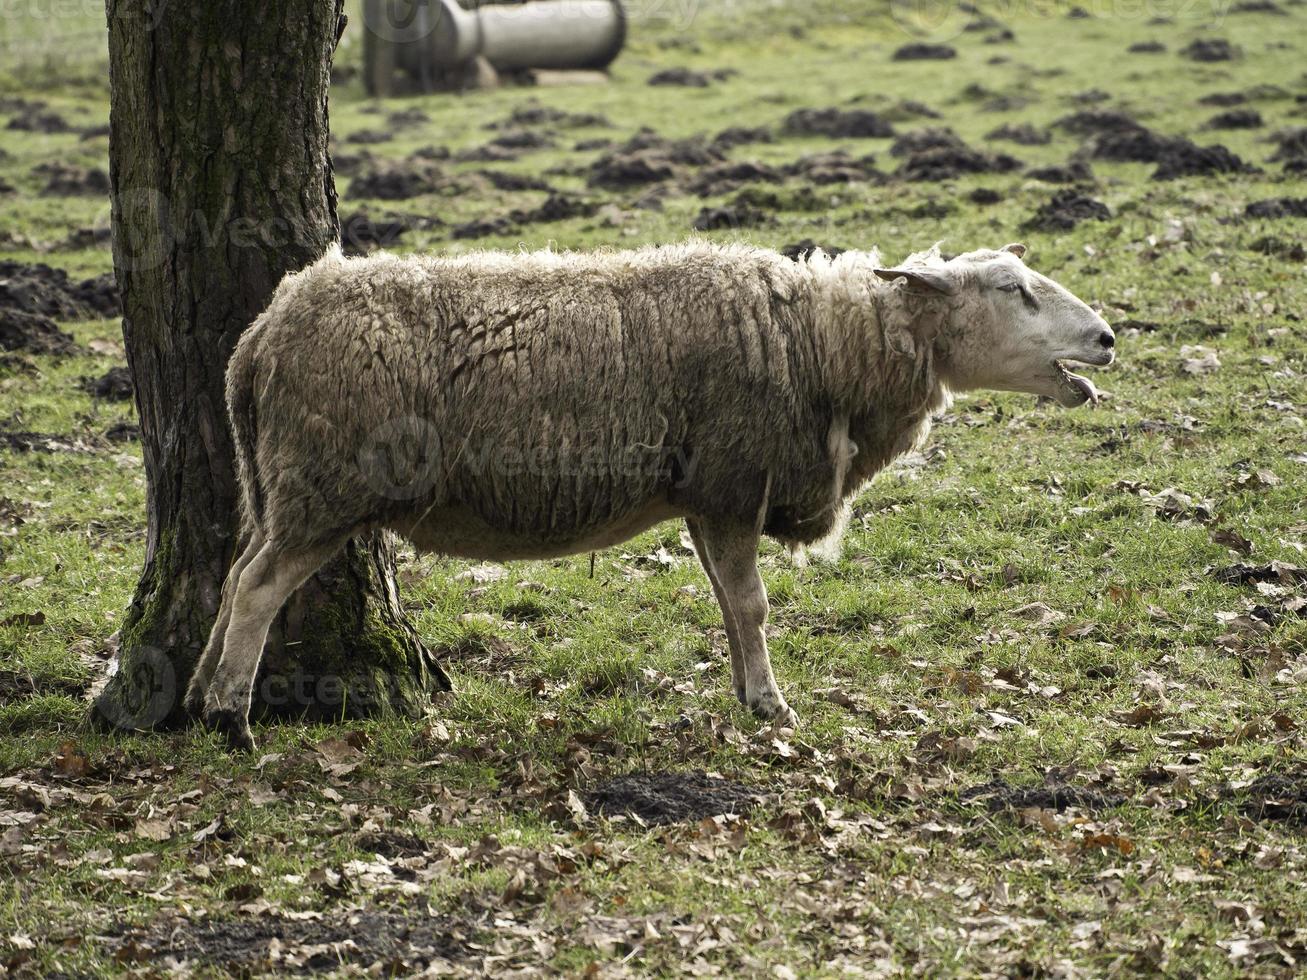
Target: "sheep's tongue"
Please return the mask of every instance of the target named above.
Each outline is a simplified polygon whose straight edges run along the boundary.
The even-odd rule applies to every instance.
[[[1093,405],[1097,406],[1099,403],[1099,394],[1093,383],[1088,378],[1066,371],[1066,377],[1070,384],[1083,393],[1088,401]]]

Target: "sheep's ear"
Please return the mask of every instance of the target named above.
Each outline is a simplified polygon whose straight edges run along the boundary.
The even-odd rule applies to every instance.
[[[1019,258],[1023,258],[1028,248],[1022,243],[1011,243],[1004,246],[1000,251],[1014,254]]]
[[[909,269],[876,269],[875,274],[882,279],[893,281],[901,278],[907,279],[911,287],[921,290],[950,294],[956,292],[956,286],[948,270],[926,266]]]

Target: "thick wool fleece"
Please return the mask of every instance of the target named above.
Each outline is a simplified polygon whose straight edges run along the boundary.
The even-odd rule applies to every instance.
[[[240,340],[228,370],[228,397],[248,520],[286,548],[322,543],[368,527],[388,526],[431,550],[485,557],[536,557],[584,550],[614,542],[660,519],[683,515],[761,522],[764,532],[794,547],[839,534],[847,502],[877,470],[925,436],[931,413],[948,398],[931,364],[933,341],[945,308],[875,276],[876,254],[857,252],[795,264],[768,250],[694,242],[627,252],[474,254],[456,258],[344,257],[337,251],[281,283],[268,309]]]

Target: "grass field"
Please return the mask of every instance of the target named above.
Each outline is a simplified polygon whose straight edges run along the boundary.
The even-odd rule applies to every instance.
[[[773,616],[768,626],[781,688],[803,720],[793,733],[760,729],[731,696],[726,638],[706,580],[674,524],[611,552],[500,568],[407,555],[403,599],[431,646],[440,648],[458,688],[421,721],[258,728],[259,756],[232,756],[202,730],[109,736],[83,729],[84,695],[102,671],[143,557],[143,475],[138,445],[105,434],[133,417],[131,403],[92,398],[81,380],[125,363],[115,320],[65,323],[80,352],[0,359],[0,968],[22,976],[164,975],[166,956],[198,974],[1293,976],[1307,959],[1307,217],[1249,217],[1249,204],[1273,198],[1307,199],[1307,7],[993,8],[994,25],[950,34],[980,17],[954,9],[946,42],[956,58],[897,62],[891,55],[911,38],[883,3],[645,5],[610,84],[436,95],[377,104],[343,81],[332,103],[342,208],[409,228],[394,247],[456,252],[477,247],[592,247],[682,240],[705,208],[730,206],[727,227],[705,235],[781,247],[806,238],[847,249],[877,246],[892,260],[940,240],[945,250],[1029,244],[1027,262],[1101,308],[1120,336],[1118,364],[1094,377],[1107,394],[1098,412],[1037,406],[1027,396],[977,395],[958,399],[927,448],[875,481],[860,499],[839,563],[794,567],[774,546],[762,556]],[[0,129],[0,257],[97,276],[112,267],[105,246],[85,246],[108,203],[95,194],[49,197],[40,164],[105,168],[105,137]],[[705,166],[674,161],[670,179],[619,190],[588,183],[606,138],[621,147],[641,126],[671,141],[765,127],[771,138],[724,151],[731,160],[773,167],[780,182],[748,182],[703,198],[688,188]],[[781,132],[798,108],[871,109],[902,133],[944,125],[984,154],[1011,153],[1022,168],[917,182],[893,176],[895,138],[834,138]],[[1153,180],[1154,164],[1094,159],[1075,185],[1057,185],[1030,174],[1066,162],[1095,137],[1062,121],[1095,108],[1206,146],[1215,142],[1254,167]],[[703,771],[753,790],[739,815],[646,825],[606,813],[627,775]],[[62,73],[32,63],[4,76],[0,115],[17,116],[16,98],[43,101],[77,130],[108,119],[96,71]],[[565,122],[527,126],[553,143],[499,162],[458,158],[499,135],[487,127],[529,102],[611,124],[565,129]],[[357,193],[359,174],[447,146],[427,194],[378,201]],[[500,190],[506,173],[542,179],[585,212],[553,223],[512,216],[488,236],[456,228],[539,207],[548,191]],[[1067,229],[1029,223],[1053,196],[1070,188],[1108,210]],[[819,183],[804,155],[847,148],[848,183]],[[646,85],[663,68],[736,72],[703,88]],[[1199,62],[1181,53],[1194,40],[1227,39],[1233,58]],[[1047,142],[1025,145],[989,138],[1002,125],[1030,124]],[[721,785],[668,777],[668,792],[691,803]],[[4,7],[6,38],[40,36],[23,11]],[[1257,110],[1249,128],[1206,128],[1230,110]],[[387,116],[421,108],[430,120],[395,130]],[[347,34],[340,61],[357,64],[360,44]],[[393,131],[377,143],[351,141],[363,129]],[[1132,44],[1158,40],[1165,50],[1129,53]]]

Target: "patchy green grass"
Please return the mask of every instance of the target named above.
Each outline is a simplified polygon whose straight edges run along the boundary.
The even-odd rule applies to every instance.
[[[709,233],[779,246],[805,238],[899,256],[941,239],[953,251],[1025,239],[1030,263],[1101,307],[1120,332],[1120,362],[1096,378],[1109,395],[1100,411],[1063,412],[1005,394],[962,398],[939,423],[929,449],[885,474],[860,498],[841,562],[796,569],[772,546],[764,549],[773,663],[804,727],[792,735],[762,730],[731,698],[725,636],[706,581],[671,524],[598,556],[474,571],[468,563],[408,557],[403,594],[425,638],[442,650],[458,687],[421,723],[261,728],[262,758],[231,757],[205,732],[99,735],[82,730],[84,691],[99,675],[143,556],[140,445],[105,438],[131,408],[91,399],[79,382],[123,361],[115,322],[65,324],[85,352],[68,358],[10,354],[0,366],[0,964],[31,975],[157,973],[168,949],[210,974],[292,972],[306,967],[405,972],[414,961],[497,975],[518,966],[592,975],[1066,974],[1291,975],[1305,959],[1307,638],[1301,579],[1228,584],[1213,573],[1234,564],[1305,563],[1304,277],[1303,219],[1244,219],[1250,201],[1307,195],[1307,182],[1282,170],[1265,135],[1305,121],[1302,5],[1277,14],[1179,10],[1173,23],[1050,12],[1013,19],[1014,42],[984,43],[997,28],[958,34],[954,61],[892,62],[907,39],[881,4],[744,4],[641,19],[609,85],[430,96],[378,104],[345,82],[331,107],[340,150],[395,109],[421,107],[433,120],[365,149],[395,161],[428,144],[467,151],[522,102],[606,115],[613,126],[553,132],[557,144],[503,163],[441,162],[442,189],[404,202],[358,200],[342,177],[342,213],[435,217],[445,224],[400,238],[400,249],[619,245],[682,239],[706,203],[673,181],[660,210],[585,183],[597,150],[573,150],[580,138],[626,139],[644,125],[671,139],[779,123],[797,107],[889,108],[913,98],[943,117],[896,122],[899,131],[945,124],[975,148],[1013,153],[1029,168],[1064,163],[1083,141],[1060,128],[1037,147],[985,141],[1003,122],[1044,128],[1088,103],[1091,88],[1156,131],[1224,145],[1263,171],[1154,182],[1150,164],[1091,161],[1096,180],[1082,188],[1113,216],[1054,233],[1022,227],[1057,188],[1017,173],[969,175],[942,183],[872,182],[814,186],[790,177],[761,226]],[[81,277],[109,269],[109,253],[67,239],[107,217],[100,197],[41,197],[43,162],[104,167],[105,139],[4,130],[0,258],[48,262]],[[763,799],[748,815],[649,828],[600,816],[592,792],[614,775],[700,768],[755,788]],[[456,241],[453,226],[539,205],[545,191],[498,192],[476,172],[488,168],[533,176],[605,207],[598,214]],[[840,145],[892,172],[891,141],[778,137],[729,154],[778,166]],[[81,82],[30,81],[34,66],[4,94],[44,100],[77,128],[105,122],[106,99]],[[1264,127],[1206,132],[1209,92],[1248,92]],[[704,89],[647,87],[644,79],[665,66],[739,72]],[[1177,54],[1193,38],[1225,37],[1243,51],[1235,61],[1196,64]],[[16,431],[57,435],[56,452],[14,449]],[[1162,40],[1164,53],[1126,54],[1130,43]],[[355,64],[360,46],[347,34],[341,62]]]

